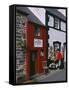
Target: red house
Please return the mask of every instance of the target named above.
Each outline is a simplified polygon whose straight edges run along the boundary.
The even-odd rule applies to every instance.
[[[46,28],[40,21],[29,9],[25,7],[26,8],[22,7],[24,8],[17,8],[20,12],[24,13],[24,16],[25,14],[27,18],[27,22],[26,25],[27,23],[26,30],[26,39],[27,37],[26,44],[26,56],[25,61],[26,65],[25,69],[26,67],[26,80],[32,79],[31,78],[31,77],[37,74],[43,73],[44,72],[43,67],[43,62],[46,62],[47,60],[47,55],[48,51],[47,53],[48,47],[48,32]]]
[[[47,46],[48,48],[47,43],[47,32],[45,27],[41,25],[36,24],[31,22],[28,22],[27,28],[28,26],[27,33],[27,51],[26,62],[27,66],[26,64],[27,73],[26,71],[27,75],[26,73],[27,77],[28,80],[29,78],[29,77],[35,74],[39,73],[43,73],[43,61],[46,61],[47,59]]]

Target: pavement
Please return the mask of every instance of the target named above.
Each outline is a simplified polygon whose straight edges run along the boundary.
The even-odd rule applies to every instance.
[[[53,70],[49,70],[51,71],[47,74],[37,75],[39,76],[35,77],[36,82],[45,82],[58,81],[65,81],[66,79],[66,66],[65,68],[61,70],[62,69]]]
[[[34,79],[23,82],[24,83],[30,83],[39,82],[37,83],[42,82],[48,82],[61,81],[65,81],[66,79],[66,64],[64,64],[64,69],[59,69],[59,68],[55,70],[49,70],[49,73],[43,74],[45,73],[33,75],[35,76],[33,77]]]

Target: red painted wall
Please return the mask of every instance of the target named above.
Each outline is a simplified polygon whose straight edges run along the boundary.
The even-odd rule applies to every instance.
[[[40,31],[41,35],[40,37],[36,37],[43,40],[43,47],[39,48],[34,47],[34,38],[35,24],[34,23],[28,22],[27,27],[27,47],[26,60],[26,79],[28,80],[30,77],[30,51],[33,50],[33,51],[37,50],[38,54],[37,59],[37,61],[35,65],[35,69],[36,73],[42,73],[43,71],[43,66],[42,61],[46,61],[47,59],[46,55],[47,57],[47,51],[46,53],[47,50],[47,46],[48,48],[46,41],[47,43],[48,37],[47,39],[48,35],[46,29],[44,26],[40,26],[40,29],[41,33]],[[40,53],[43,48],[44,54],[44,56],[41,56]]]

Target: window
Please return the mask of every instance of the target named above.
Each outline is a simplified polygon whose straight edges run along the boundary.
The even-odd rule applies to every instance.
[[[35,34],[34,32],[35,35],[33,36],[40,36],[40,29],[37,25],[35,28]]]
[[[48,14],[49,22],[48,20],[48,25],[52,27],[54,26],[54,20],[53,16],[49,15]]]
[[[62,21],[61,22],[61,30],[66,31],[66,23]]]
[[[54,25],[56,29],[59,29],[59,19],[57,18],[55,18]]]

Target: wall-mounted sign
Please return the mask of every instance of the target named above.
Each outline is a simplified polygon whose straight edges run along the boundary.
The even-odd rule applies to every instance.
[[[43,47],[43,40],[39,39],[34,39],[34,47]]]

